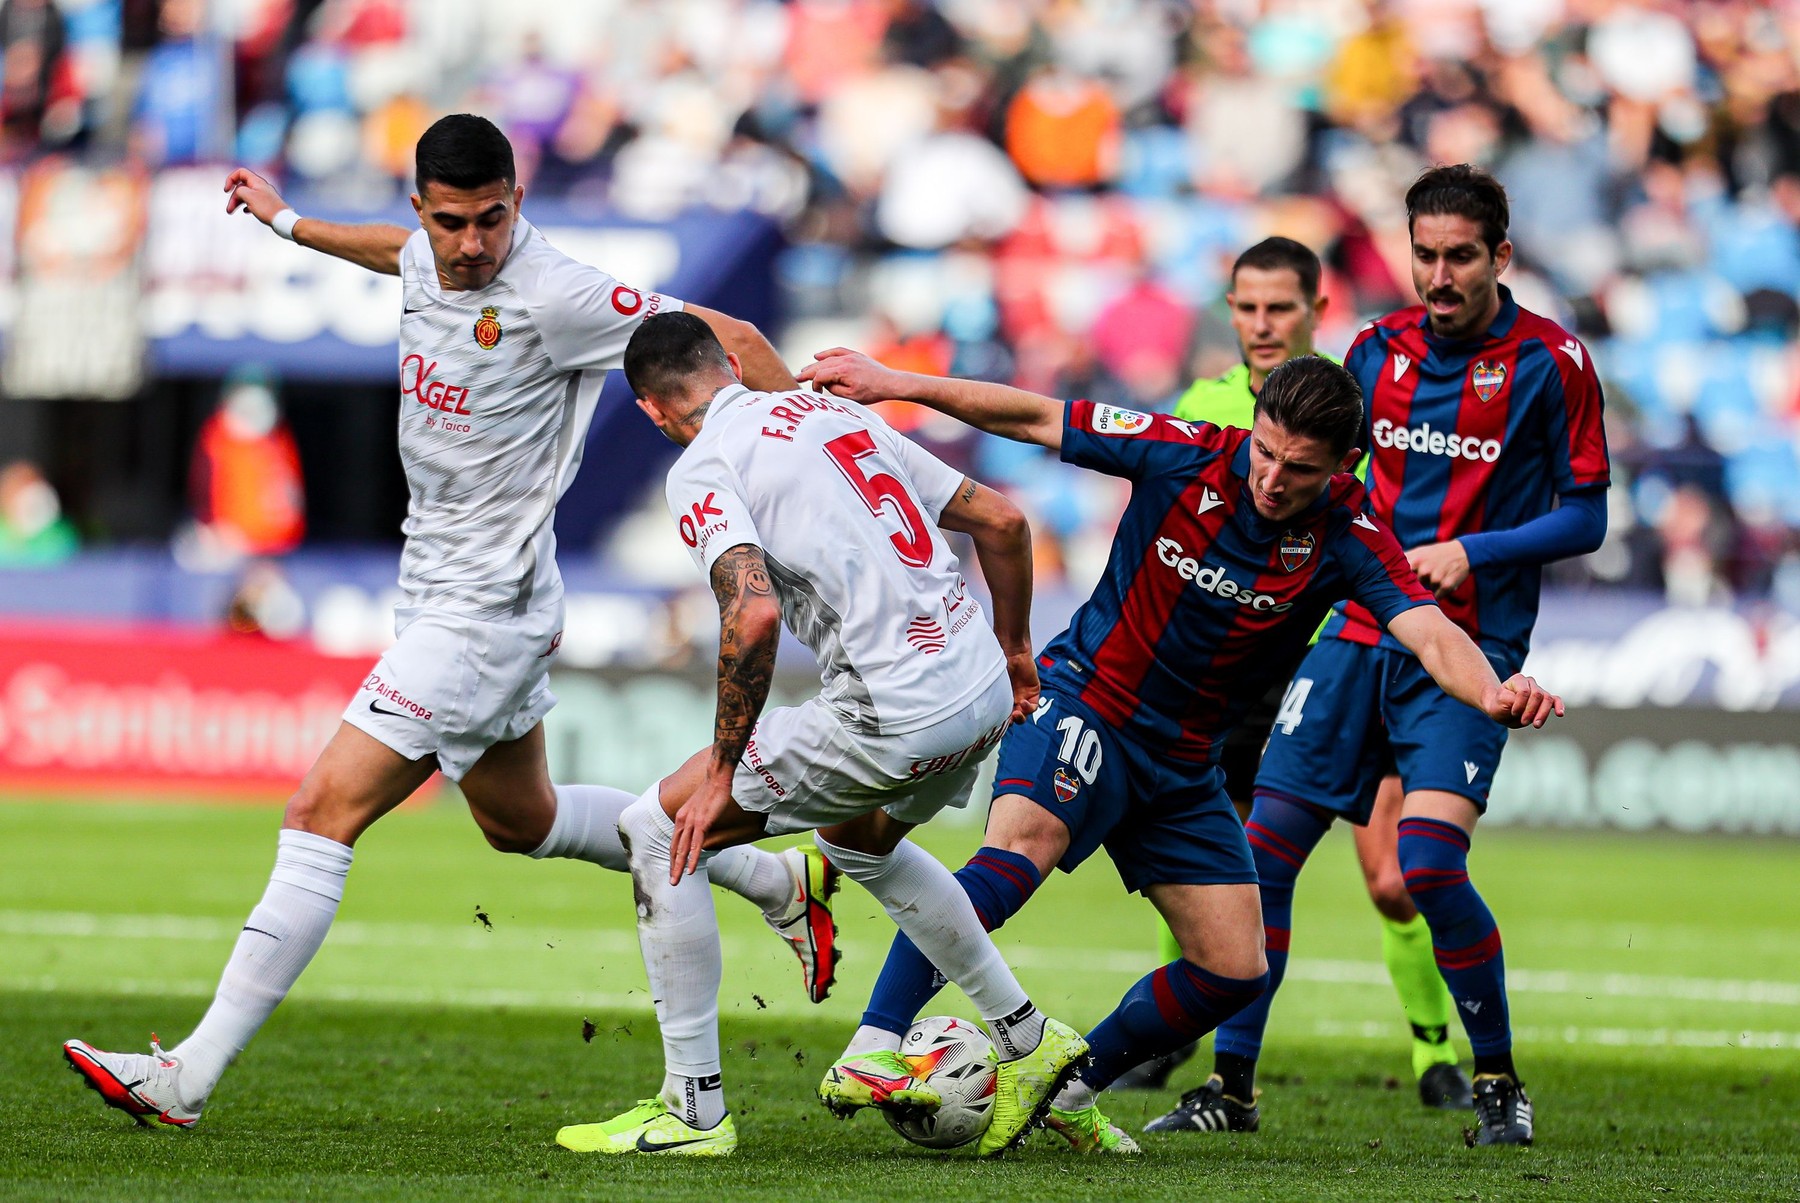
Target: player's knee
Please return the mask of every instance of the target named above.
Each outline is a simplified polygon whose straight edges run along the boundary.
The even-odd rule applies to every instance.
[[[1418,912],[1407,889],[1404,879],[1396,865],[1392,869],[1369,876],[1366,883],[1371,902],[1382,916],[1395,922],[1409,922]]]
[[[325,792],[306,782],[291,796],[284,810],[282,828],[315,834],[351,846],[367,824]]]
[[[1031,860],[1041,874],[1045,874],[1059,862],[1069,846],[1069,829],[1061,820],[1039,805],[1022,798],[1001,798],[992,810],[984,839],[986,845],[1017,854]]]
[[[548,832],[541,833],[527,830],[519,826],[496,821],[477,815],[477,824],[491,847],[503,853],[528,854],[542,845]]]
[[[555,814],[554,796],[550,795],[542,804],[501,806],[494,805],[491,799],[476,791],[467,791],[471,815],[491,847],[501,852],[527,855],[540,847],[549,836]]]

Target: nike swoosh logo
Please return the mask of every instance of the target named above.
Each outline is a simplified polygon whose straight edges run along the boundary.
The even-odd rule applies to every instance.
[[[635,1145],[637,1151],[642,1152],[653,1153],[704,1142],[709,1137],[702,1137],[664,1142],[651,1142],[647,1140],[647,1133],[640,1132]]]
[[[369,704],[369,709],[373,712],[378,714],[389,715],[411,719],[416,717],[404,711],[385,709],[379,706],[378,702],[372,700]]]

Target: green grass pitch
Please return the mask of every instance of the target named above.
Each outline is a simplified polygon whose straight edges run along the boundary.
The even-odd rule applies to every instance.
[[[267,880],[277,820],[271,808],[0,802],[0,1004],[7,1018],[0,1128],[0,1199],[649,1199],[1219,1199],[1800,1199],[1800,910],[1794,845],[1786,842],[1489,830],[1477,841],[1473,870],[1505,933],[1520,1067],[1539,1109],[1536,1149],[1465,1149],[1463,1116],[1422,1111],[1411,1088],[1403,1024],[1379,962],[1379,937],[1343,833],[1329,836],[1300,885],[1290,979],[1277,1003],[1264,1062],[1264,1131],[1254,1136],[1147,1137],[1141,1159],[1076,1159],[1043,1136],[999,1164],[914,1149],[870,1115],[841,1125],[810,1100],[818,1076],[852,1030],[892,928],[854,884],[839,897],[845,964],[831,1001],[807,1006],[792,961],[740,899],[716,895],[726,947],[725,1077],[743,1145],[735,1159],[690,1162],[580,1157],[550,1143],[558,1125],[608,1117],[658,1088],[661,1058],[635,943],[628,881],[586,865],[500,856],[488,850],[451,795],[442,804],[392,815],[363,840],[337,927],[297,990],[219,1087],[196,1131],[140,1130],[85,1089],[57,1055],[65,1037],[138,1051],[154,1030],[177,1041],[200,1016],[238,927]],[[1083,1027],[1093,1024],[1152,960],[1151,915],[1102,861],[1050,882],[999,939],[1040,1006]],[[1175,1100],[1175,1093],[1107,1096],[1113,1118],[1134,1130]],[[924,842],[955,865],[979,842],[969,825],[928,830]],[[934,1009],[967,1014],[952,990]]]

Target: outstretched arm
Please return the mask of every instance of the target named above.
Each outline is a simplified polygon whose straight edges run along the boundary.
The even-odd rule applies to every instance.
[[[411,232],[403,227],[385,223],[334,223],[315,218],[300,218],[291,230],[292,240],[301,245],[340,258],[381,274],[398,275],[400,270],[400,253]],[[264,224],[271,225],[278,214],[289,207],[276,190],[264,177],[245,168],[238,168],[228,176],[224,189],[228,193],[227,214],[244,209]]]
[[[798,387],[798,383],[767,339],[755,325],[714,310],[692,304],[685,304],[686,311],[705,321],[727,351],[737,355],[741,366],[743,383],[753,390],[767,392],[792,391]]]
[[[714,741],[701,783],[676,815],[671,857],[670,884],[696,869],[710,829],[731,802],[733,776],[768,697],[782,622],[763,551],[753,544],[741,544],[727,550],[711,567],[711,584],[720,605],[720,637]]]
[[[1062,441],[1064,406],[1060,401],[1005,385],[908,373],[886,368],[865,355],[843,348],[832,348],[815,354],[815,362],[803,368],[798,379],[832,394],[866,404],[889,399],[918,402],[988,432],[1059,451]]]
[[[1402,612],[1389,621],[1387,630],[1418,658],[1424,668],[1445,692],[1510,728],[1541,727],[1553,715],[1560,717],[1565,712],[1561,698],[1544,690],[1534,679],[1518,673],[1502,684],[1488,661],[1471,639],[1434,605],[1422,605]]]
[[[966,477],[961,488],[939,517],[940,526],[970,535],[992,598],[992,626],[1005,655],[1014,697],[1012,722],[1022,722],[1036,710],[1040,687],[1028,626],[1032,591],[1032,559],[1029,527],[1021,510],[1003,495]]]

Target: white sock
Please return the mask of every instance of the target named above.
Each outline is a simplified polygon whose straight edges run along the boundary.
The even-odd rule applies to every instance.
[[[864,1024],[858,1027],[845,1051],[847,1057],[875,1051],[889,1051],[898,1052],[901,1047],[902,1039],[900,1035],[884,1029]]]
[[[903,840],[889,856],[881,857],[836,847],[819,838],[816,843],[837,868],[864,886],[932,964],[964,991],[985,1021],[1011,1016],[1030,1006],[1028,997],[984,929],[965,891],[948,869],[911,841]],[[1001,1047],[1002,1059],[1011,1059],[1021,1053]]]
[[[718,928],[706,868],[702,868],[673,886],[669,884],[670,852],[675,825],[661,807],[658,784],[627,809],[619,822],[626,843],[637,902],[640,944],[664,1046],[666,1073],[704,1079],[721,1073],[718,1027],[718,996],[723,976]]]
[[[1045,1015],[1027,1000],[1025,1005],[1012,1014],[989,1020],[989,1025],[1002,1060],[1012,1060],[1036,1049],[1043,1036]]]
[[[629,862],[617,828],[623,812],[637,797],[617,788],[594,785],[562,785],[554,787],[558,806],[551,830],[541,845],[529,854],[535,859],[564,858],[587,861],[615,871],[629,872]],[[792,879],[780,857],[744,844],[712,854],[707,864],[709,880],[750,900],[767,913],[784,908],[795,893]]]
[[[1097,1097],[1096,1092],[1079,1078],[1073,1078],[1058,1093],[1051,1104],[1057,1109],[1067,1111],[1080,1110],[1095,1104]]]
[[[619,817],[636,799],[626,791],[598,785],[560,785],[554,787],[557,805],[552,827],[542,844],[528,855],[536,859],[561,858],[584,860],[620,872],[629,872],[627,857],[618,832]]]
[[[726,1116],[721,1076],[716,1074],[705,1077],[697,1077],[666,1072],[661,1097],[676,1115],[691,1127],[706,1130],[716,1127]]]
[[[738,845],[710,854],[705,866],[708,878],[712,883],[739,895],[754,903],[766,914],[780,913],[796,898],[797,884],[782,856],[748,845]]]
[[[294,984],[321,945],[335,917],[353,855],[352,848],[315,834],[286,828],[279,833],[277,855],[266,892],[249,917],[226,966],[212,1004],[191,1036],[169,1052],[182,1063],[180,1082],[184,1103],[192,1107],[206,1099],[226,1068],[244,1048]]]

